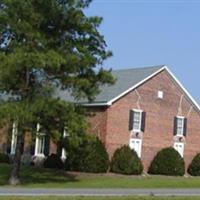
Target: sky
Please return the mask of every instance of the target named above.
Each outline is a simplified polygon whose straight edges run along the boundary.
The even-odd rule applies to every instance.
[[[200,102],[200,0],[93,0],[89,8],[85,11],[88,16],[100,15],[104,19],[99,30],[104,36],[108,46],[108,49],[113,52],[113,57],[104,62],[104,68],[120,69],[141,67],[158,65],[163,64],[167,65],[170,69],[199,104]]]

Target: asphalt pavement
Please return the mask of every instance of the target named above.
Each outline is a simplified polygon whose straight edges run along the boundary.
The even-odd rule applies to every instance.
[[[89,189],[91,188],[85,189],[68,189],[38,188],[15,188],[9,187],[7,188],[4,187],[0,188],[0,196],[200,196],[200,189],[119,189],[121,188],[115,189]]]

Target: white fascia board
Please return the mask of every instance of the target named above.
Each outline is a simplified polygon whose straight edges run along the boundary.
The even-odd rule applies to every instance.
[[[111,104],[120,98],[125,95],[139,86],[153,77],[165,69],[165,66],[164,66],[158,70],[150,75],[150,76],[147,77],[135,85],[125,91],[116,97],[112,99],[108,102],[106,103],[109,105],[113,105]]]
[[[181,83],[169,69],[167,66],[164,66],[165,69],[174,80],[183,91],[188,97],[194,105],[198,110],[200,113],[200,107],[198,103],[196,101],[185,88]]]
[[[94,106],[108,106],[112,105],[107,102],[103,103],[79,103],[83,106],[87,106],[85,107]]]

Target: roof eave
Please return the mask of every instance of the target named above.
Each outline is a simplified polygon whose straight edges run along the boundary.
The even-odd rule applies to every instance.
[[[102,102],[104,103],[79,103],[83,106],[88,107],[92,106],[90,107],[101,106],[108,106],[112,105],[107,102]]]

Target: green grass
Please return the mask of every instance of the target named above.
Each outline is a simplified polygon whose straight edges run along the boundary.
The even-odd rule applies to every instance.
[[[139,176],[128,176],[108,174],[76,174],[53,170],[31,167],[24,167],[23,165],[21,172],[21,184],[19,187],[30,187],[34,188],[38,187],[47,188],[200,188],[200,177],[176,177],[154,176],[145,177]],[[8,186],[7,182],[11,168],[11,165],[0,164],[0,186]]]
[[[54,197],[50,196],[52,197],[28,197],[29,200],[200,200],[200,197]],[[0,200],[25,200],[28,198],[26,197],[0,197]]]

